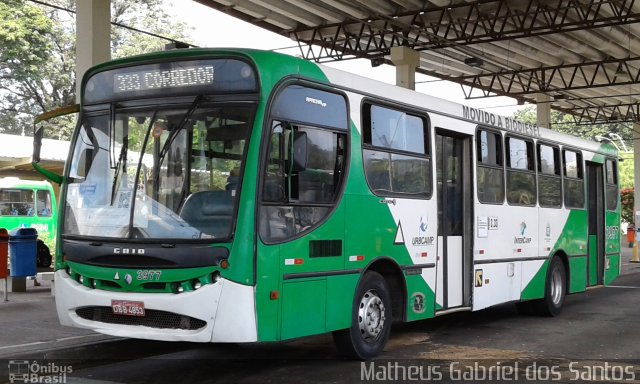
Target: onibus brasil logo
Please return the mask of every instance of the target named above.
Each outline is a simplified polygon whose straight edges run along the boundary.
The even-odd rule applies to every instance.
[[[69,365],[62,365],[51,362],[47,363],[35,361],[23,360],[10,360],[8,364],[9,376],[9,383],[67,383],[67,374],[73,373],[73,368]]]

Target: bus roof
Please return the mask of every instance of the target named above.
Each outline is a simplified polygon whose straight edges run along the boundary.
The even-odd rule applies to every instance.
[[[53,189],[50,183],[46,181],[42,180],[26,180],[15,177],[4,177],[0,179],[0,188],[14,188],[31,189],[35,189],[52,190]]]

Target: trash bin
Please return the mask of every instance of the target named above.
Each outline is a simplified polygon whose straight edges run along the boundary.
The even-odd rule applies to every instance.
[[[0,279],[6,279],[8,275],[8,243],[9,235],[7,229],[3,228],[0,228]]]
[[[633,226],[631,225],[630,224],[627,228],[627,232],[626,235],[629,248],[631,248],[634,246],[635,240],[635,230]]]
[[[9,242],[10,274],[13,277],[23,277],[34,276],[37,272],[36,267],[37,245],[37,232],[35,228],[18,228],[10,231],[9,236]]]

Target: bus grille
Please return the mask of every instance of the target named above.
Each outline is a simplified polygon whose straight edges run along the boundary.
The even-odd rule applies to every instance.
[[[84,307],[76,309],[76,314],[83,319],[113,324],[134,325],[139,325],[153,328],[172,329],[197,330],[206,326],[206,322],[202,320],[187,316],[159,310],[145,309],[145,316],[134,316],[118,315],[113,313],[111,307],[101,306],[92,306],[90,307]]]

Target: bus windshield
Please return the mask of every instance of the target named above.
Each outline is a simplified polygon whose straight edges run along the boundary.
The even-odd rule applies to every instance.
[[[208,239],[227,240],[232,236],[235,210],[245,149],[254,108],[253,104],[206,104],[196,97],[190,105],[121,109],[115,108],[83,117],[81,122],[68,172],[63,235],[131,239]]]

